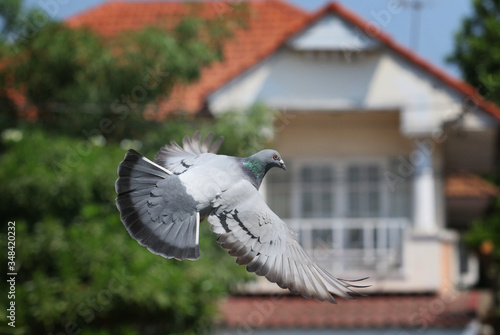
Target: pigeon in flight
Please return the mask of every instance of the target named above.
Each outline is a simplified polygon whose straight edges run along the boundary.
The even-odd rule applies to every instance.
[[[276,167],[286,170],[285,164],[277,151],[266,149],[246,158],[216,155],[223,138],[218,139],[212,144],[213,135],[209,134],[202,142],[201,133],[197,132],[192,139],[186,136],[183,140],[183,148],[173,141],[158,152],[154,162],[133,150],[129,150],[118,168],[118,178],[115,185],[117,195],[116,204],[121,215],[121,219],[130,235],[151,252],[167,258],[197,260],[199,256],[199,223],[207,216],[213,232],[219,235],[217,242],[235,258],[238,265],[246,265],[247,270],[261,276],[278,285],[304,297],[336,303],[334,295],[353,300],[350,294],[358,293],[351,288],[367,287],[352,284],[360,280],[349,281],[334,277],[314,261],[297,242],[295,233],[268,206],[258,191],[262,181],[269,169]]]

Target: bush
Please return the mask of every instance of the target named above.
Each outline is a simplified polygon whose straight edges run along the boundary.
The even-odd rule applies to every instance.
[[[23,127],[19,130],[3,132],[4,153],[0,157],[0,199],[0,212],[5,221],[16,221],[16,263],[18,273],[16,291],[16,330],[28,334],[81,332],[81,334],[159,334],[166,333],[199,334],[211,329],[219,298],[227,293],[231,282],[247,278],[243,267],[238,267],[230,257],[217,245],[215,235],[209,231],[208,224],[203,224],[200,238],[201,258],[198,262],[169,260],[150,253],[129,236],[120,221],[114,202],[114,184],[117,166],[126,152],[117,145],[106,144],[102,141],[87,141],[61,136],[51,135],[35,127]],[[3,331],[14,330],[6,325],[6,315],[1,315]],[[2,236],[1,250],[6,250],[6,236]]]

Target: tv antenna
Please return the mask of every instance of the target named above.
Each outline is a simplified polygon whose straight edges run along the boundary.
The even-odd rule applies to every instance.
[[[426,1],[422,0],[399,0],[400,5],[404,7],[410,8],[412,11],[411,15],[410,36],[410,46],[413,50],[418,51],[420,31],[421,10],[430,4]]]

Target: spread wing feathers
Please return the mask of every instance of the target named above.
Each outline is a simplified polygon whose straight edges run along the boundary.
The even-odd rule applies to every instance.
[[[247,270],[261,276],[265,276],[269,281],[276,283],[282,288],[287,288],[293,293],[300,294],[308,299],[312,297],[322,301],[326,300],[336,304],[335,295],[348,299],[355,300],[350,294],[360,294],[350,288],[360,288],[365,286],[352,285],[353,281],[342,280],[333,276],[316,263],[304,250],[295,239],[295,233],[273,212],[269,208],[258,192],[247,182],[240,182],[238,186],[221,194],[218,201],[213,204],[217,207],[208,218],[213,232],[220,234],[218,241],[223,248],[228,250],[231,256],[237,257],[236,262],[240,265],[246,265]],[[234,196],[233,192],[247,195],[243,197],[237,197],[237,203],[233,202]]]
[[[208,134],[202,142],[201,132],[197,130],[192,139],[187,136],[184,137],[182,142],[183,147],[180,146],[174,141],[160,149],[160,150],[155,157],[155,162],[160,165],[168,168],[176,174],[180,174],[190,167],[198,156],[208,153],[216,154],[223,141],[223,137],[219,137],[213,144],[212,142],[213,136],[212,132]]]
[[[115,188],[117,193],[116,204],[121,215],[121,219],[130,235],[142,245],[152,252],[167,258],[186,259],[195,260],[199,258],[198,234],[200,217],[195,209],[196,203],[185,191],[178,177],[172,174],[172,172],[152,162],[134,150],[129,150],[124,159],[118,167],[118,178],[115,184]]]

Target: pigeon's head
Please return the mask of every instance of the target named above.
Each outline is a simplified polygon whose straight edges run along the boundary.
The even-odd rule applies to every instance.
[[[244,170],[250,178],[250,180],[257,189],[259,188],[264,177],[269,170],[274,167],[278,167],[286,170],[286,167],[279,153],[274,150],[267,149],[259,152],[249,157],[242,159],[242,163],[245,168]]]
[[[266,168],[265,170],[267,171],[271,168],[274,167],[278,167],[284,169],[282,170],[286,170],[286,166],[280,155],[276,150],[267,149],[261,151],[256,154],[255,153],[256,158],[263,162]]]

